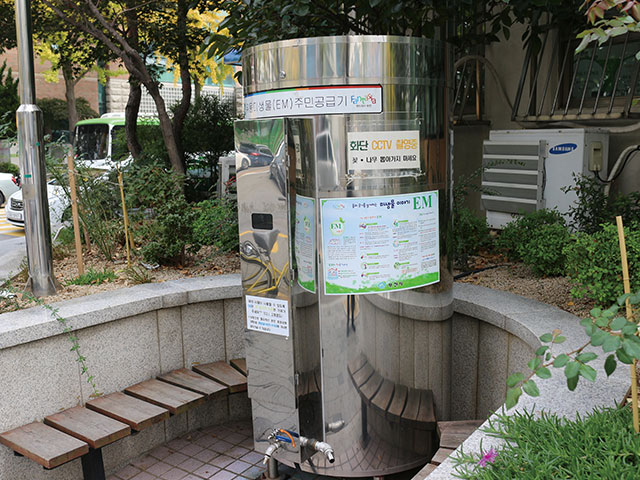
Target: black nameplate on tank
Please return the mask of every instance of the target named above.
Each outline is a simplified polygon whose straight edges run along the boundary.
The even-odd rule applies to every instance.
[[[273,218],[272,214],[262,213],[251,213],[252,227],[253,229],[268,230],[273,230]]]

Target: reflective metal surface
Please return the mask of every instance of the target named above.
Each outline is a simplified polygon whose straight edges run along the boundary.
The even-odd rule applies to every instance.
[[[402,409],[395,416],[370,400],[385,386],[391,394],[404,388],[433,391],[438,419],[447,419],[449,396],[448,360],[451,355],[445,339],[441,341],[436,354],[428,348],[437,341],[426,337],[425,353],[418,351],[418,334],[434,323],[445,337],[450,334],[449,320],[452,313],[452,277],[448,238],[451,225],[450,162],[446,120],[445,61],[444,45],[423,39],[381,36],[357,36],[291,40],[254,47],[245,54],[243,76],[248,93],[285,88],[325,85],[381,85],[384,108],[381,114],[312,115],[304,117],[236,122],[236,151],[242,143],[275,145],[273,132],[282,130],[282,155],[275,153],[270,166],[249,165],[249,160],[240,152],[236,159],[244,294],[255,291],[255,258],[261,250],[256,235],[268,236],[263,247],[276,268],[262,288],[273,285],[278,269],[290,269],[292,276],[259,295],[288,299],[292,334],[289,338],[258,332],[248,331],[247,356],[256,448],[266,450],[266,432],[273,427],[290,429],[328,443],[335,452],[335,462],[330,465],[322,455],[289,446],[274,455],[280,462],[301,464],[303,470],[344,477],[383,475],[398,472],[427,462],[434,450],[433,430],[402,417]],[[439,202],[440,282],[409,291],[359,295],[324,295],[320,199],[375,196],[423,192],[438,190]],[[353,132],[415,131],[419,131],[420,151],[419,168],[355,170],[350,167],[347,154],[347,136]],[[302,258],[296,258],[295,239],[296,199],[298,195],[315,200],[315,234],[314,257],[315,294],[300,287]],[[277,239],[250,227],[252,213],[273,212]],[[365,392],[354,374],[365,364],[381,379],[374,392]],[[431,359],[429,371],[421,371],[423,356]]]
[[[43,113],[35,104],[35,89],[31,18],[29,0],[16,0],[16,28],[18,40],[21,104],[17,112],[18,147],[22,177],[22,186],[25,217],[25,235],[29,277],[28,286],[37,297],[54,294],[56,289],[53,273],[49,210],[46,183],[46,171],[44,150]]]

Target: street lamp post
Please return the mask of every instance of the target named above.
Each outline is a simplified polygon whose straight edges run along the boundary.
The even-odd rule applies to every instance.
[[[18,44],[20,91],[21,104],[17,112],[17,125],[19,154],[22,177],[22,191],[24,210],[25,235],[29,277],[27,285],[38,298],[56,293],[56,283],[53,273],[52,252],[48,198],[47,193],[43,125],[43,113],[35,103],[35,85],[30,0],[16,0],[16,28]]]

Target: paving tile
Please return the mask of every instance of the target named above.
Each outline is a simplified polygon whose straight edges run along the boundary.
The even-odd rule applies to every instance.
[[[235,446],[235,447],[225,452],[225,454],[234,458],[238,459],[248,453],[249,453],[249,450],[243,447],[239,446]]]
[[[168,447],[178,451],[187,446],[190,442],[181,438],[177,438],[167,443]]]
[[[252,449],[254,448],[254,442],[253,438],[250,437],[240,443],[240,446],[242,446],[251,450]]]
[[[201,477],[196,476],[192,474],[188,474],[187,476],[182,479],[183,480],[202,480]]]
[[[174,451],[163,445],[156,448],[149,452],[149,455],[154,457],[160,460],[162,460],[170,455]]]
[[[171,465],[176,466],[188,459],[189,457],[181,453],[177,452],[175,452],[170,455],[164,459],[164,463],[165,462]]]
[[[145,470],[149,473],[158,476],[166,472],[172,468],[172,466],[163,462],[159,462]]]
[[[248,463],[241,460],[236,460],[236,461],[232,463],[225,467],[226,469],[239,474],[245,471],[251,467],[252,467],[252,465]]]
[[[209,480],[231,480],[237,478],[237,476],[233,473],[226,471],[220,471],[210,478]]]
[[[117,476],[122,480],[129,480],[137,474],[140,473],[141,469],[136,467],[132,465],[129,465],[117,472]]]
[[[202,451],[192,457],[206,463],[209,462],[216,457],[219,456],[219,453],[208,449],[203,449]]]
[[[249,451],[249,452],[240,458],[242,460],[252,464],[262,464],[263,458],[264,460],[264,455],[254,451]]]
[[[224,439],[227,441],[234,444],[238,444],[245,440],[247,435],[243,435],[239,433],[233,433],[229,435]]]
[[[220,453],[224,453],[234,447],[231,443],[227,442],[224,440],[218,440],[218,441],[211,445],[209,448]]]
[[[177,468],[174,468],[164,473],[160,478],[164,480],[181,480],[188,474],[185,471]]]
[[[105,480],[122,480],[114,475],[111,476],[107,477],[107,479]]]
[[[224,468],[228,465],[232,463],[233,463],[234,459],[230,457],[224,455],[220,455],[212,460],[210,464],[220,468]]]
[[[190,443],[190,444],[180,450],[180,453],[184,454],[191,457],[195,456],[198,453],[204,449],[205,448],[201,446],[194,443]]]
[[[146,472],[142,471],[130,480],[156,480],[159,478]]]
[[[205,448],[207,448],[218,441],[219,439],[211,435],[205,435],[195,440],[195,442],[194,443]]]
[[[192,473],[199,468],[205,463],[203,462],[193,458],[189,458],[189,459],[182,463],[178,465],[178,467],[188,472],[188,473]]]
[[[256,479],[262,475],[265,471],[266,469],[258,466],[254,466],[242,473],[243,476],[248,478],[251,479]]]
[[[149,455],[146,455],[132,462],[132,465],[138,467],[139,469],[146,470],[150,467],[158,462],[158,459],[154,457]],[[120,472],[119,475],[121,475]]]
[[[220,469],[219,468],[212,465],[206,464],[203,465],[203,466],[193,472],[194,474],[207,479],[214,475],[216,473],[220,471]]]

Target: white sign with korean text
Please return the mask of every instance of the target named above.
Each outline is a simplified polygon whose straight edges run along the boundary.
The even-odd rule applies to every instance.
[[[349,132],[348,136],[348,147],[349,169],[353,171],[390,169],[420,169],[420,137],[418,129],[410,131]]]
[[[246,300],[247,328],[251,330],[272,334],[289,337],[289,320],[288,301],[279,299],[258,297],[247,295]]]
[[[245,119],[252,119],[309,115],[366,113],[382,113],[382,87],[378,85],[347,85],[345,86],[310,87],[267,91],[246,95],[244,99],[244,107]]]

